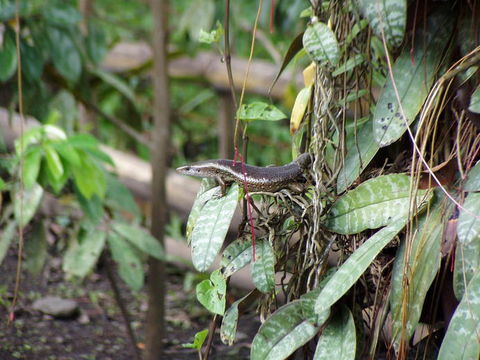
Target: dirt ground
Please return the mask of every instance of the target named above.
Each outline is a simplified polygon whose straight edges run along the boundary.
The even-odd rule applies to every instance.
[[[17,258],[14,252],[10,251],[0,267],[0,360],[26,359],[31,360],[109,360],[133,360],[132,350],[119,309],[114,300],[113,293],[101,266],[82,283],[75,284],[64,279],[59,258],[49,258],[41,276],[33,276],[24,270],[21,283],[21,291],[14,322],[8,327],[8,307],[12,299]],[[168,285],[166,301],[166,321],[165,358],[174,360],[179,359],[199,359],[195,350],[182,347],[182,344],[193,342],[193,337],[196,332],[209,327],[211,315],[197,303],[191,280],[196,275],[169,265],[168,270]],[[239,322],[237,342],[232,348],[221,344],[217,331],[211,359],[248,359],[252,339],[259,326],[255,314],[248,314]],[[78,315],[68,319],[57,319],[33,309],[32,304],[35,300],[48,295],[52,295],[77,301],[80,309]],[[145,291],[134,294],[120,281],[118,281],[130,314],[140,349],[144,344],[144,323],[147,300]]]

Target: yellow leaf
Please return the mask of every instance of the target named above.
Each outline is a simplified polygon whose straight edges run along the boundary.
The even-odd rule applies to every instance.
[[[315,72],[316,66],[314,62],[312,62],[308,67],[304,69],[303,74],[304,81],[305,85],[305,87],[308,87],[312,85],[314,81],[315,76]]]
[[[312,89],[312,84],[302,89],[298,94],[295,101],[292,111],[290,122],[290,133],[293,135],[297,131],[304,116],[306,110],[310,101]]]

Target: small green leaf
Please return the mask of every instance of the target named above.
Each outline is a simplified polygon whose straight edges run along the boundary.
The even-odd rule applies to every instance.
[[[325,24],[320,22],[317,22],[308,27],[303,36],[303,44],[306,51],[313,61],[317,62],[321,66],[335,67],[338,63],[340,59],[340,49],[335,35],[331,29]]]
[[[16,46],[14,37],[11,31],[6,31],[3,35],[3,46],[0,47],[0,82],[4,82],[11,78],[15,72],[17,68],[17,61]]]
[[[58,154],[54,149],[53,147],[46,143],[43,144],[43,149],[45,153],[45,156],[48,168],[55,179],[60,179],[64,173],[64,170],[63,165]]]
[[[258,239],[256,246],[256,258],[254,262],[251,269],[252,277],[253,282],[257,289],[264,293],[268,293],[275,290],[275,271],[274,267],[275,263],[275,256],[272,248],[268,240],[264,239]]]
[[[474,167],[470,169],[470,170],[467,175],[467,180],[464,185],[464,191],[480,191],[480,161],[478,161]]]
[[[480,271],[477,267],[477,270],[470,282],[464,296],[456,309],[450,322],[442,343],[437,359],[440,360],[467,360],[480,358],[480,343],[479,339],[480,329]]]
[[[238,112],[238,116],[241,120],[246,121],[263,120],[276,121],[288,118],[285,114],[273,105],[262,102],[254,102],[249,104],[242,104],[242,105]]]
[[[79,237],[78,242],[76,239],[72,239],[66,252],[63,261],[63,269],[67,274],[83,278],[89,273],[90,273],[96,264],[101,253],[104,248],[106,240],[106,232],[93,226],[92,226]]]
[[[460,213],[458,220],[457,229],[458,240],[455,255],[456,255],[454,273],[454,292],[458,300],[462,299],[465,289],[473,277],[477,269],[480,268],[480,220],[474,216],[480,216],[480,193],[470,193],[466,198]]]
[[[23,177],[24,185],[26,189],[30,189],[37,181],[38,176],[40,171],[40,167],[42,158],[42,149],[37,146],[31,146],[25,153],[23,164]]]
[[[89,154],[83,151],[77,151],[81,161],[81,166],[73,166],[72,168],[74,183],[85,198],[89,199],[94,195],[96,195],[103,200],[106,190],[106,183],[105,174],[103,170]]]
[[[108,243],[113,259],[118,265],[119,275],[131,289],[137,291],[141,289],[144,283],[144,275],[143,266],[138,253],[136,249],[120,236],[114,232],[108,232]]]
[[[6,184],[5,182],[1,177],[0,180],[0,192],[4,190],[6,188]],[[0,198],[0,206],[1,204],[1,197]],[[1,196],[1,193],[0,195]]]
[[[2,263],[7,253],[12,241],[16,234],[17,225],[16,221],[9,221],[0,233],[0,264]]]
[[[75,192],[77,200],[81,207],[84,212],[87,216],[90,221],[96,224],[102,220],[104,212],[104,209],[102,201],[97,195],[93,195],[88,199],[84,197],[77,187],[75,187]]]
[[[220,198],[216,198],[212,199],[205,204],[199,215],[191,236],[192,260],[195,267],[198,271],[206,271],[213,262],[222,245],[226,235],[237,204],[239,189],[238,184],[233,184],[228,191],[226,195]]]
[[[410,185],[410,177],[402,174],[392,174],[377,177],[369,180],[361,184],[356,188],[347,193],[334,203],[329,213],[326,225],[332,231],[342,234],[354,234],[362,231],[366,229],[374,229],[389,224],[392,218],[406,218],[410,211],[410,206],[412,199]],[[430,199],[433,192],[426,190],[417,190],[416,195],[416,203],[421,209]]]
[[[353,1],[358,7],[364,16],[369,22],[371,27],[376,35],[381,38],[384,33],[387,43],[392,47],[396,47],[400,46],[403,40],[406,26],[407,8],[407,0],[384,0],[380,1],[358,0]]]
[[[216,25],[216,29],[212,30],[209,32],[207,32],[202,29],[200,30],[199,39],[198,37],[199,42],[208,44],[217,43],[221,40],[222,37],[224,32],[222,24],[218,21],[217,21]]]
[[[210,280],[205,280],[199,283],[196,288],[197,299],[205,308],[211,312],[216,314],[223,315],[225,311],[226,301],[226,282],[220,271],[216,269],[210,276]]]
[[[35,214],[41,202],[42,197],[44,192],[42,187],[38,184],[34,184],[30,189],[23,189],[15,188],[15,190],[12,194],[12,198],[14,199],[14,212],[16,221],[22,226],[27,225],[31,220]]]
[[[160,260],[164,260],[164,252],[162,247],[159,241],[155,238],[148,232],[137,225],[132,225],[124,223],[116,222],[112,222],[112,229],[121,236],[128,240],[128,241],[146,254],[156,258]]]
[[[106,173],[106,191],[105,203],[108,207],[117,211],[127,212],[132,215],[136,218],[140,218],[140,211],[136,202],[130,190],[122,183],[119,180],[114,174]]]
[[[332,73],[332,76],[335,77],[351,70],[365,61],[364,55],[362,54],[358,54],[351,58],[350,58],[344,63],[338,66],[336,70]]]
[[[341,306],[341,311],[336,313],[323,330],[318,340],[316,349],[313,360],[333,359],[344,360],[355,360],[356,346],[356,342],[355,323],[351,311],[344,305]]]
[[[182,344],[183,349],[184,348],[190,348],[194,349],[201,350],[202,347],[204,342],[207,337],[209,330],[205,329],[195,334],[193,343],[186,344]]]
[[[110,86],[121,94],[127,99],[136,107],[138,103],[134,92],[132,88],[121,78],[113,73],[102,70],[99,68],[93,68],[89,70],[93,74],[97,76],[105,83]]]
[[[240,303],[241,303],[254,293],[252,292],[254,291],[250,292],[250,293],[236,301],[235,301],[225,313],[223,317],[220,332],[221,341],[225,344],[232,346],[235,340],[237,329],[239,314],[239,310],[238,308]]]
[[[406,219],[403,217],[399,219],[394,219],[390,221],[389,225],[378,231],[361,245],[342,265],[333,275],[320,293],[315,304],[315,313],[320,314],[328,309],[336,302],[351,288],[364,272],[383,248],[402,230],[406,223]]]

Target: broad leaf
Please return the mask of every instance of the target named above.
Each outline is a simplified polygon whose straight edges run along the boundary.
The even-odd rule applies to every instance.
[[[182,32],[187,31],[191,39],[198,40],[201,29],[211,29],[215,14],[215,4],[213,0],[198,0],[194,2],[191,2],[187,9],[183,12],[182,16],[179,21],[178,25],[178,29]]]
[[[39,80],[41,76],[43,71],[44,61],[39,50],[34,46],[30,46],[26,41],[21,41],[21,58],[22,70],[29,81],[34,81]]]
[[[204,280],[197,285],[196,289],[196,293],[198,301],[207,309],[213,313],[223,315],[225,311],[226,301],[226,282],[220,271],[216,269],[210,276],[210,280]]]
[[[411,201],[415,200],[415,202],[420,208],[426,204],[432,196],[432,192],[427,190],[417,190],[415,199],[412,200],[410,185],[410,177],[402,174],[393,174],[376,177],[361,184],[356,188],[347,193],[334,203],[328,216],[326,226],[332,231],[342,234],[353,234],[358,233],[366,229],[375,229],[390,223],[393,218],[406,218],[410,210]]]
[[[31,220],[35,214],[40,204],[44,191],[42,187],[38,184],[34,184],[30,189],[22,189],[16,188],[12,196],[14,200],[14,212],[16,221],[22,226],[27,225]]]
[[[257,289],[264,293],[272,292],[275,288],[275,271],[274,267],[275,263],[275,256],[272,248],[268,240],[264,239],[258,239],[256,246],[256,258],[253,263],[251,271],[252,277],[253,282]]]
[[[54,1],[44,7],[43,12],[42,10],[43,15],[49,23],[61,26],[65,26],[74,25],[78,23],[82,18],[82,17],[76,8],[70,3],[62,1]]]
[[[452,18],[450,13],[436,13],[428,18],[428,25],[426,33],[420,26],[415,35],[413,58],[409,46],[406,46],[393,66],[394,85],[389,77],[376,106],[373,123],[373,129],[375,138],[380,147],[387,146],[400,138],[415,118],[427,96],[442,61],[446,58],[444,52],[448,45],[448,41],[452,33]],[[402,114],[397,98],[396,90],[398,93],[404,113]]]
[[[118,222],[112,222],[112,229],[118,234],[127,240],[136,247],[143,252],[148,255],[156,258],[160,260],[164,260],[164,252],[162,247],[159,241],[155,238],[147,231],[143,229],[137,225],[132,225],[124,223]]]
[[[72,82],[76,82],[80,76],[82,68],[82,63],[81,56],[68,31],[53,26],[47,27],[49,39],[51,55],[54,66],[63,77]]]
[[[276,121],[288,118],[283,112],[273,105],[262,102],[254,102],[249,104],[242,104],[242,105],[238,112],[238,116],[241,120],[246,121],[263,120]]]
[[[41,164],[42,156],[42,149],[37,146],[31,146],[25,153],[23,164],[23,177],[24,185],[26,189],[30,189],[36,182],[39,174]]]
[[[318,340],[314,358],[314,360],[333,359],[344,360],[355,359],[356,343],[355,323],[350,309],[343,305],[340,312],[336,313],[322,332]]]
[[[472,168],[471,168],[467,175],[467,180],[464,185],[464,191],[480,191],[480,161],[476,163],[476,165]]]
[[[338,63],[340,59],[340,49],[335,35],[331,29],[325,24],[320,22],[317,22],[308,27],[303,36],[303,44],[306,51],[313,60],[321,66],[335,67]]]
[[[392,287],[390,297],[392,320],[392,328],[394,343],[397,349],[403,333],[403,340],[408,341],[419,321],[425,298],[440,266],[441,254],[441,245],[444,226],[444,222],[449,217],[443,201],[435,200],[413,227],[416,231],[411,242],[402,242],[396,257],[392,274]],[[406,257],[407,245],[408,247],[408,259]],[[407,277],[406,282],[403,277],[405,273]]]
[[[392,220],[389,225],[378,231],[360,246],[342,265],[333,275],[320,293],[315,304],[315,313],[320,314],[328,309],[336,302],[351,288],[380,252],[405,226],[407,219],[404,217]]]
[[[384,0],[380,1],[374,0],[354,0],[355,3],[362,13],[365,18],[369,21],[371,27],[376,35],[381,38],[383,33],[387,42],[391,47],[397,47],[401,45],[404,37],[407,13],[407,0]]]
[[[464,297],[458,306],[450,322],[439,352],[437,360],[467,360],[480,358],[480,343],[479,339],[480,329],[480,270],[477,268],[476,274],[474,275],[469,284]]]
[[[80,236],[78,240],[72,239],[63,260],[63,270],[68,274],[82,278],[92,271],[92,270],[96,264],[101,253],[104,248],[106,240],[106,232],[92,226]]]
[[[467,197],[460,212],[457,228],[458,239],[455,254],[456,254],[454,274],[454,289],[457,299],[462,299],[465,289],[477,270],[480,266],[480,193],[470,193]]]
[[[183,349],[184,348],[190,348],[200,350],[202,347],[204,342],[208,335],[209,329],[205,329],[195,334],[193,343],[186,344],[182,344]]]
[[[141,289],[144,283],[144,275],[143,266],[137,250],[127,241],[116,233],[112,231],[108,233],[108,241],[109,249],[112,255],[113,260],[117,263],[119,275],[131,289],[137,291]]]
[[[220,195],[220,187],[211,188],[213,185],[211,180],[207,178],[203,178],[200,187],[193,204],[190,212],[186,227],[186,236],[188,244],[190,245],[192,232],[194,228],[199,215],[202,209],[206,202],[210,200],[214,195]]]
[[[213,262],[222,245],[227,232],[237,204],[239,188],[237,184],[233,184],[228,191],[226,195],[220,198],[212,199],[205,204],[199,215],[191,236],[192,260],[195,267],[198,271],[206,271]]]

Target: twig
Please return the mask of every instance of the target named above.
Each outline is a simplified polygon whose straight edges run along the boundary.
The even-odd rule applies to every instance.
[[[124,302],[121,296],[119,288],[112,270],[112,262],[109,254],[105,252],[102,257],[104,261],[106,272],[107,277],[111,287],[113,291],[115,300],[121,312],[122,316],[127,332],[131,345],[134,356],[136,360],[141,360],[141,357],[139,349],[137,346],[137,343],[135,335],[131,326],[131,322],[129,314]]]

